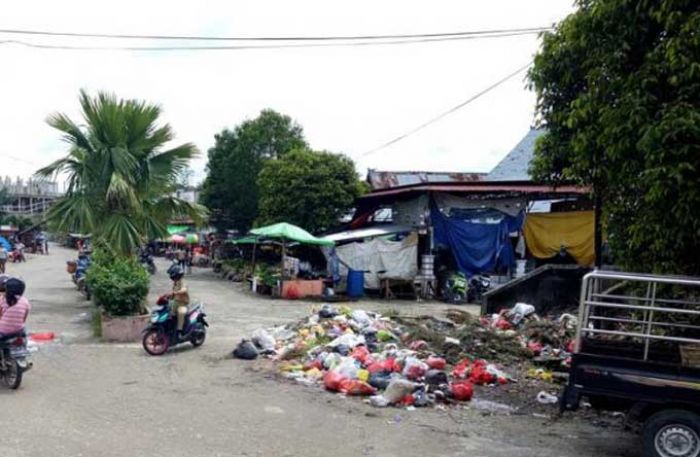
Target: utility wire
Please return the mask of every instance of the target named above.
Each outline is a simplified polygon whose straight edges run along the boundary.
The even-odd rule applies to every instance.
[[[494,89],[528,68],[532,63],[531,61],[508,75],[460,103],[405,133],[377,147],[363,153],[359,156],[360,158],[368,156],[396,143],[421,130],[462,108]]]
[[[207,36],[185,35],[144,35],[64,32],[12,29],[0,29],[0,33],[5,34],[70,37],[95,38],[122,39],[172,40],[207,41],[309,41],[362,40],[409,39],[466,36],[473,36],[506,33],[515,33],[522,32],[537,33],[553,29],[550,27],[530,27],[526,28],[501,29],[436,33],[406,34],[372,35],[322,36],[299,36],[277,37],[262,36],[254,37],[232,36]]]
[[[454,41],[508,37],[541,33],[538,31],[502,33],[487,35],[454,36],[438,38],[412,39],[387,40],[383,41],[331,42],[296,43],[286,44],[252,45],[208,46],[99,46],[63,45],[30,42],[19,40],[0,40],[0,44],[12,44],[32,48],[58,50],[97,51],[176,51],[224,51],[304,48],[333,47],[353,47],[376,46]]]

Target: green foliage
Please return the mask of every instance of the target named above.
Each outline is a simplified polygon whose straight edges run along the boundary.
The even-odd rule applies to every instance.
[[[96,305],[102,307],[105,313],[112,316],[124,316],[141,314],[145,310],[144,303],[148,293],[149,277],[147,271],[134,258],[117,256],[112,253],[97,250],[93,256],[93,262],[87,273],[87,282]]]
[[[346,156],[327,152],[318,152],[307,149],[295,149],[276,160],[266,162],[259,176],[258,184],[260,191],[260,211],[258,223],[262,225],[279,222],[288,222],[299,226],[311,232],[318,232],[337,225],[341,216],[351,209],[355,199],[361,194],[363,188],[356,172],[354,162]]]
[[[258,214],[258,192],[257,181],[259,172],[266,161],[280,157],[290,150],[306,146],[302,128],[289,117],[270,110],[263,110],[257,118],[243,122],[233,130],[224,130],[215,136],[215,146],[208,151],[207,177],[203,183],[202,194],[202,203],[212,210],[212,223],[220,229],[235,228],[245,233],[251,227]]]
[[[80,100],[85,126],[81,126],[63,114],[55,113],[48,118],[49,125],[62,132],[69,147],[69,155],[39,170],[37,174],[44,177],[66,174],[68,187],[66,195],[54,204],[47,215],[52,229],[61,232],[92,233],[96,240],[104,239],[122,255],[130,254],[145,240],[167,236],[166,223],[174,217],[186,216],[200,222],[205,214],[204,208],[170,196],[174,190],[177,178],[197,152],[193,144],[187,143],[164,151],[161,149],[175,137],[169,125],[157,125],[161,108],[136,100],[119,100],[113,95],[102,93],[93,98],[81,90]]]
[[[609,240],[617,262],[625,268],[638,271],[700,275],[700,111],[700,3],[696,0],[578,0],[579,10],[558,25],[555,31],[544,35],[543,46],[528,77],[538,96],[538,112],[542,126],[549,132],[538,141],[532,172],[535,178],[593,185],[604,201],[604,218]]]
[[[34,222],[31,218],[25,216],[15,215],[0,217],[0,221],[2,221],[2,224],[10,225],[16,227],[21,231],[31,227],[36,224]]]

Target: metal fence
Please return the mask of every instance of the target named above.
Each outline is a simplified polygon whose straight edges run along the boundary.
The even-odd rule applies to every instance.
[[[700,278],[640,274],[606,271],[594,271],[584,276],[582,283],[576,343],[576,351],[581,350],[582,338],[588,338],[601,340],[608,339],[643,345],[643,360],[648,361],[650,346],[653,342],[671,342],[677,344],[683,343],[693,345],[700,345]]]

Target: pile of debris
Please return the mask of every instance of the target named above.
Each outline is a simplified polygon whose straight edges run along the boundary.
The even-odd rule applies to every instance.
[[[561,348],[566,345],[572,333],[568,326],[537,317],[529,305],[518,304],[512,309],[493,316],[479,318],[460,310],[449,310],[446,318],[431,316],[410,317],[394,315],[390,316],[326,304],[309,316],[293,324],[254,332],[250,340],[243,340],[232,353],[237,358],[250,359],[263,355],[275,360],[279,371],[286,377],[306,385],[323,385],[327,390],[352,395],[365,395],[373,406],[382,407],[390,405],[415,407],[471,400],[475,385],[495,386],[517,382],[516,378],[504,372],[502,366],[536,357],[564,364],[569,353]],[[548,371],[540,370],[531,375],[546,381]]]

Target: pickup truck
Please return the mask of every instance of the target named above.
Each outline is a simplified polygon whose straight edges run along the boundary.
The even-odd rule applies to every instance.
[[[627,419],[641,424],[642,453],[646,457],[700,457],[700,278],[649,275],[596,270],[583,277],[577,332],[569,380],[560,399],[561,410],[575,410],[584,396],[595,409],[627,412]]]

